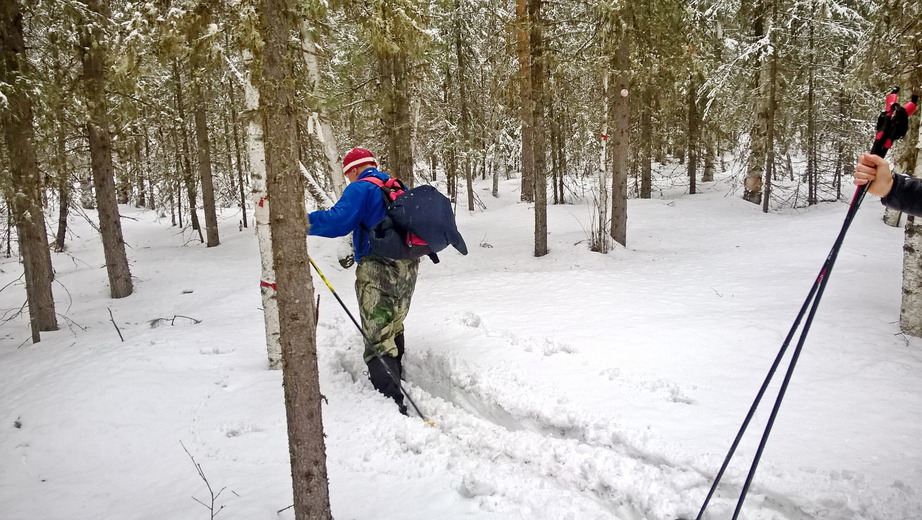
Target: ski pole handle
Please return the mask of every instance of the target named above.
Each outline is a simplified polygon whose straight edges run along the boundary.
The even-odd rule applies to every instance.
[[[910,101],[901,106],[898,102],[899,87],[894,87],[885,99],[885,110],[878,115],[876,131],[870,154],[884,158],[896,140],[900,139],[907,133],[909,125],[909,119],[917,110],[918,95],[913,94]],[[850,206],[850,216],[856,212],[870,186],[869,182],[857,187]]]
[[[884,158],[895,141],[903,137],[907,133],[909,125],[908,118],[915,113],[918,101],[918,95],[913,94],[909,102],[901,106],[897,101],[900,88],[895,86],[885,99],[885,110],[878,116],[877,131],[870,153]]]

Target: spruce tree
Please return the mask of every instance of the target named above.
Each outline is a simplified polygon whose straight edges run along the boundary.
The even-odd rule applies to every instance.
[[[80,55],[83,68],[83,89],[88,111],[85,127],[89,144],[96,205],[98,213],[111,297],[122,298],[132,294],[133,286],[127,258],[116,197],[106,84],[106,62],[109,51],[105,34],[110,15],[108,0],[86,0],[87,9],[81,32],[81,44]]]
[[[6,87],[2,93],[4,102],[0,104],[0,119],[3,125],[12,182],[11,190],[5,197],[12,202],[12,217],[16,225],[25,273],[27,298],[33,343],[40,341],[40,331],[52,331],[58,328],[52,291],[53,274],[45,227],[45,221],[41,195],[42,181],[36,153],[32,106],[29,71],[30,67],[26,54],[26,47],[23,31],[23,14],[19,0],[3,2],[0,9],[0,81]]]
[[[259,29],[263,42],[259,64],[258,79],[262,125],[265,132],[266,175],[274,266],[276,277],[287,420],[296,520],[331,519],[321,409],[321,399],[317,361],[315,304],[304,235],[307,228],[303,181],[298,160],[298,139],[296,115],[300,108],[291,79],[295,72],[296,59],[289,41],[297,29],[295,3],[291,0],[262,0],[259,4]]]

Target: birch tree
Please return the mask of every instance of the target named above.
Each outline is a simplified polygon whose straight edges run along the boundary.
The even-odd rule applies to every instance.
[[[283,369],[282,350],[280,339],[280,322],[273,253],[272,248],[266,175],[265,138],[263,130],[263,120],[259,117],[260,101],[260,94],[253,81],[253,70],[256,66],[250,51],[246,50],[244,56],[246,67],[245,76],[240,76],[243,82],[248,118],[246,137],[246,144],[249,160],[252,183],[252,197],[254,204],[254,222],[259,249],[261,266],[260,289],[262,300],[269,368],[273,370]]]
[[[922,55],[922,22],[919,4],[902,4],[889,0],[884,0],[879,7],[881,16],[873,32],[876,39],[888,41],[890,45],[869,49],[869,63],[877,72],[875,85],[881,93],[886,85],[902,85],[902,102],[906,101],[911,93],[922,94],[922,69],[918,58]],[[907,334],[922,337],[922,218],[907,216],[904,235],[903,276],[900,318],[900,329]],[[922,178],[922,129],[918,112],[910,121],[910,128],[905,139],[896,146],[890,158],[896,171],[918,178]]]
[[[909,215],[905,229],[905,238],[903,250],[903,277],[900,319],[900,328],[903,332],[922,338],[922,218]],[[922,158],[920,158],[920,146],[922,146],[922,127],[919,123],[919,117],[914,117],[908,141],[904,143],[906,152],[904,160],[912,167],[913,177],[922,180]],[[922,71],[916,77],[917,85],[922,85]]]

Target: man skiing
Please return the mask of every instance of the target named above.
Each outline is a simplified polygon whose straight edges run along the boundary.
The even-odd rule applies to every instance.
[[[858,157],[858,161],[855,168],[854,184],[861,185],[871,183],[868,189],[869,193],[882,197],[881,201],[885,206],[917,216],[922,216],[922,180],[902,175],[892,175],[889,164],[885,159],[873,154],[863,154]]]
[[[357,182],[371,176],[386,182],[390,177],[377,169],[377,161],[371,152],[362,148],[354,148],[343,158],[343,174],[350,181],[341,197],[331,209],[309,212],[308,234],[332,238],[353,234],[354,259],[357,266],[355,288],[360,310],[361,324],[365,339],[364,360],[368,367],[369,379],[377,390],[397,403],[400,413],[406,415],[407,411],[398,381],[402,376],[402,357],[404,353],[404,321],[407,315],[417,279],[419,260],[393,260],[372,253],[368,237],[369,230],[385,218],[385,206],[381,189],[373,182]]]

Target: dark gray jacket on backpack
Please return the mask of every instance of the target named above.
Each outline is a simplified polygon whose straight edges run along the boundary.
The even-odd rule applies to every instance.
[[[890,208],[916,216],[922,216],[922,180],[902,175],[893,175],[893,185],[888,195],[881,200],[882,204]]]

